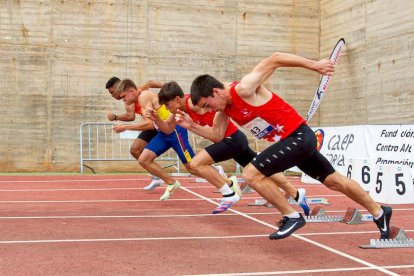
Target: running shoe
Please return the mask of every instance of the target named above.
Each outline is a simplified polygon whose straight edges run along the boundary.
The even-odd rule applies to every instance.
[[[242,192],[238,184],[238,180],[237,176],[232,176],[229,178],[232,182],[232,186],[230,187],[234,192],[237,195],[241,198],[242,196]]]
[[[374,219],[374,221],[379,229],[381,234],[380,239],[389,239],[390,231],[390,221],[392,214],[392,208],[387,206],[382,206],[381,204],[381,208],[382,208],[384,212],[382,216],[377,220]]]
[[[305,215],[308,216],[309,216],[310,212],[310,207],[306,197],[306,190],[302,188],[299,188],[298,191],[299,196],[298,200],[298,204],[303,210]]]
[[[279,221],[277,225],[279,228],[279,230],[272,234],[270,234],[269,239],[273,240],[276,239],[280,239],[285,238],[291,235],[292,233],[301,228],[306,224],[306,222],[301,213],[300,216],[299,218],[290,218],[286,216],[285,216]]]
[[[227,199],[229,198],[224,198],[221,202],[219,206],[211,213],[216,214],[218,214],[226,211],[227,210],[238,201],[241,200],[239,199],[241,198],[236,195],[235,195],[231,198],[234,198],[235,196],[236,200],[234,201]]]
[[[153,179],[149,185],[145,187],[144,186],[144,190],[151,191],[149,190],[154,190],[156,188],[160,186],[164,183],[163,180],[159,179]]]
[[[160,200],[163,201],[168,200],[181,185],[180,184],[178,181],[175,181],[175,183],[170,185],[167,185],[166,189],[163,195],[163,196],[160,197]]]

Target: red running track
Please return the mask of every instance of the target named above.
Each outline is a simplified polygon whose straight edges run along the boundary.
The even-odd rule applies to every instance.
[[[231,210],[219,215],[210,214],[220,196],[209,183],[195,183],[193,178],[181,178],[182,187],[171,200],[160,202],[159,197],[163,194],[164,186],[151,191],[142,190],[150,180],[148,176],[126,175],[94,176],[0,176],[0,271],[1,275],[224,275],[288,275],[293,274],[318,275],[414,275],[414,248],[364,250],[357,246],[369,243],[369,239],[378,237],[379,233],[374,223],[369,222],[359,225],[348,225],[341,223],[309,223],[289,238],[277,241],[268,240],[268,235],[276,230],[275,223],[282,217],[276,209],[259,206],[250,207],[246,205],[261,197],[254,193],[248,194]],[[323,208],[331,215],[343,215],[347,207],[359,208],[363,214],[367,212],[344,196],[321,185],[308,185],[301,183],[298,178],[290,178],[295,185],[306,188],[308,197],[326,197],[332,204]],[[408,205],[395,205],[391,224],[405,229],[409,237],[414,236],[414,204]]]

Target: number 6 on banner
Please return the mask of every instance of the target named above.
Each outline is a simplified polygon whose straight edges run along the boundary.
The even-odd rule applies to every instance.
[[[347,160],[346,165],[347,171],[346,173],[348,178],[350,178],[354,180],[366,191],[370,191],[371,182],[372,167],[376,167],[375,163],[372,163],[371,160],[365,159],[357,159],[351,158]]]
[[[411,176],[411,172],[408,166],[390,166],[376,165],[374,171],[373,169],[372,175],[374,178],[371,183],[370,188],[369,194],[375,201],[388,204],[407,204],[414,203],[414,188],[413,181]]]

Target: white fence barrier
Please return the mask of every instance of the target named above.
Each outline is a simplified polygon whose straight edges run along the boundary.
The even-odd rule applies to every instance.
[[[114,124],[112,123],[90,122],[82,123],[80,127],[80,172],[84,173],[84,167],[89,167],[94,173],[94,169],[90,166],[85,164],[85,162],[104,161],[136,161],[130,153],[130,148],[134,141],[137,135],[130,136],[128,135],[116,133],[112,128]],[[173,150],[170,150],[155,160],[160,161],[168,161],[173,162],[168,166],[174,166],[176,170],[176,173],[180,173],[180,161],[177,155]]]

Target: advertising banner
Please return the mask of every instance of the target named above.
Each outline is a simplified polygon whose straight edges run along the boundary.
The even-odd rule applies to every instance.
[[[414,184],[413,180],[414,172],[414,125],[359,125],[357,126],[327,127],[313,128],[318,142],[318,148],[323,155],[327,158],[337,171],[355,180],[375,199],[380,202],[389,203],[414,203]],[[306,183],[320,183],[303,174],[302,181]]]

